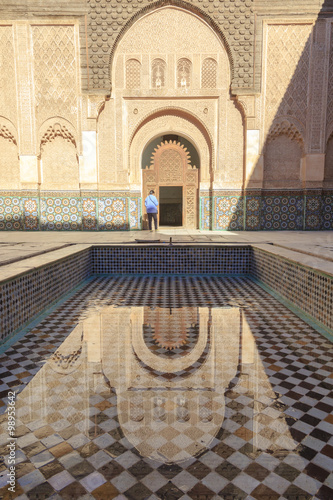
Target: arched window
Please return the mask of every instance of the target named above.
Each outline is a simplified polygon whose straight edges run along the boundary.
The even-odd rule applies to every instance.
[[[177,67],[177,87],[180,88],[184,88],[182,89],[189,88],[191,85],[191,81],[192,65],[191,61],[185,58],[183,58],[178,60]]]
[[[126,88],[129,89],[133,89],[140,88],[141,84],[141,64],[138,60],[134,59],[129,59],[126,63]]]
[[[152,65],[152,74],[151,72],[152,79],[151,84],[152,88],[164,88],[166,84],[166,64],[164,60],[158,58],[153,60]]]
[[[206,58],[203,62],[202,66],[201,75],[201,87],[204,88],[216,88],[217,82],[217,63],[215,59],[211,58]]]

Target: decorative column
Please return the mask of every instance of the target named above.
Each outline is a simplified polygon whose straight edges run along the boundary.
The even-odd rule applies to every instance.
[[[32,56],[32,49],[30,45],[30,25],[26,22],[17,22],[14,27],[15,39],[15,52],[17,79],[18,124],[20,163],[20,174],[21,188],[26,189],[38,189],[39,183],[38,165],[36,149],[35,111],[33,89]]]
[[[98,177],[97,128],[97,121],[99,113],[106,99],[106,95],[87,95],[84,101],[84,114],[82,136],[82,154],[79,158],[81,199],[82,203],[82,230],[99,230],[98,217],[99,210],[98,207]]]
[[[313,30],[313,39],[310,64],[309,85],[309,106],[307,134],[306,140],[307,144],[306,156],[303,160],[301,171],[302,184],[305,189],[304,196],[304,229],[315,230],[321,229],[322,225],[322,191],[324,178],[325,162],[326,138],[326,117],[328,90],[329,66],[330,32],[330,23],[325,19],[318,19]]]

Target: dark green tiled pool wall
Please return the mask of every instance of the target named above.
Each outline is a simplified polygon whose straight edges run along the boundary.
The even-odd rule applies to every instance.
[[[212,274],[235,274],[239,275],[250,274],[250,246],[227,247],[223,246],[205,246],[201,247],[187,246],[176,246],[161,245],[145,247],[122,247],[118,246],[100,247],[92,247],[92,274],[99,274]]]
[[[8,281],[0,282],[0,342],[11,335],[52,303],[68,292],[89,276],[91,268],[91,255],[89,249],[87,249],[62,260],[43,267],[37,268],[31,272],[20,275]]]
[[[260,282],[268,286],[273,290],[306,314],[310,316],[330,330],[333,330],[333,277],[327,274],[322,273],[310,267],[304,266],[275,255],[261,249],[256,248],[252,248],[251,269],[252,276]]]

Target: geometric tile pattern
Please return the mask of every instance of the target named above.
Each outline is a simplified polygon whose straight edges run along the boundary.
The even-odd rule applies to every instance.
[[[305,226],[307,230],[320,230],[322,226],[322,209],[323,201],[321,193],[314,193],[308,192],[305,197]]]
[[[292,195],[282,195],[279,193],[269,195],[267,194],[263,195],[261,215],[261,230],[303,230],[303,211],[304,207],[303,196],[299,194]]]
[[[128,229],[128,198],[114,198],[102,197],[98,199],[99,207],[99,230],[124,230]]]
[[[322,229],[325,230],[332,230],[333,228],[333,193],[331,192],[324,192],[323,195],[322,216]]]
[[[237,196],[219,196],[213,199],[214,226],[213,229],[216,230],[244,230],[244,201],[243,197]]]
[[[251,263],[251,275],[256,279],[268,286],[301,310],[319,322],[328,329],[333,330],[333,317],[332,313],[333,303],[333,279],[331,275],[322,273],[288,260],[281,258],[257,248],[253,247],[251,249],[252,256]]]
[[[58,262],[54,262],[47,266],[39,268],[8,281],[4,281],[0,282],[0,341],[11,335],[25,323],[29,321],[56,300],[69,291],[90,275],[90,258],[89,249],[85,251],[75,254]]]
[[[71,194],[65,192],[45,193],[40,197],[34,192],[2,192],[0,196],[0,230],[140,230],[142,226],[142,199],[136,195],[118,194],[114,192],[100,194],[96,192]],[[256,192],[238,192],[216,191],[213,197],[200,195],[199,226],[201,230],[270,230],[324,230],[333,228],[333,191],[263,191]]]
[[[141,208],[142,204],[142,199],[139,197],[133,198],[135,197],[131,197],[129,201],[130,205],[130,229],[133,230],[137,230],[141,229],[141,222],[142,212]]]
[[[245,230],[249,231],[250,230],[259,231],[261,228],[261,195],[252,194],[254,195],[248,194],[250,195],[246,195],[246,223]]]
[[[24,230],[39,230],[39,219],[38,215],[39,213],[39,199],[36,197],[30,197],[26,198],[22,198],[23,205],[24,225]]]
[[[212,227],[212,204],[211,200],[209,196],[201,196],[200,199],[200,229],[203,230],[210,230]]]
[[[9,391],[17,391],[16,452],[16,497],[24,499],[41,498],[72,498],[153,500],[164,499],[195,500],[199,498],[214,499],[333,499],[333,416],[332,381],[333,349],[331,343],[248,278],[123,276],[119,277],[98,277],[88,280],[86,285],[59,306],[0,357],[1,384],[0,389],[0,413],[5,411]],[[117,395],[102,377],[96,380],[99,365],[84,359],[81,365],[67,374],[47,379],[49,386],[44,385],[41,368],[70,334],[79,322],[110,305],[177,308],[182,307],[239,307],[249,327],[260,361],[260,369],[253,363],[242,363],[224,395],[225,412],[223,422],[215,437],[200,454],[178,463],[166,463],[143,456],[125,436],[118,418]],[[4,458],[0,470],[0,497],[8,495],[7,475],[8,469],[7,416],[4,412],[1,422],[0,453]],[[176,428],[174,435],[160,438],[178,441]],[[42,403],[45,397],[46,407]]]
[[[97,210],[98,202],[97,198],[88,196],[86,197],[82,197],[82,230],[98,230],[98,219]]]
[[[180,273],[191,274],[248,274],[250,270],[250,250],[248,246],[228,247],[189,247],[163,246],[136,247],[112,246],[108,247],[102,246],[92,246],[92,274],[176,274]]]
[[[81,199],[76,197],[46,197],[48,198],[41,197],[41,209],[40,224],[42,230],[77,230],[81,229],[82,219]]]
[[[23,229],[22,205],[22,201],[20,196],[6,196],[4,197],[0,197],[0,230],[15,230],[15,231]]]

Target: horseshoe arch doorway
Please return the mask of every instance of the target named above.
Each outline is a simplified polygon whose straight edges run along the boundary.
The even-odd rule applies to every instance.
[[[192,143],[180,135],[168,134],[154,139],[146,146],[142,154],[142,178],[143,194],[142,198],[143,204],[143,229],[148,229],[147,216],[144,201],[152,188],[159,202],[158,213],[159,227],[185,227],[189,229],[198,229],[198,196],[200,160],[198,152]]]

